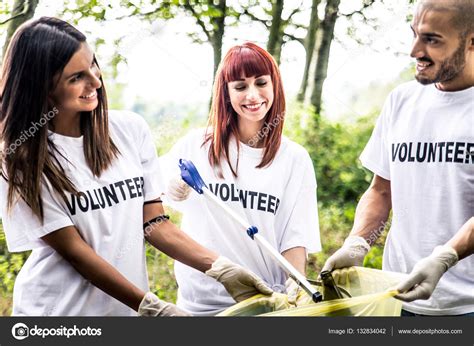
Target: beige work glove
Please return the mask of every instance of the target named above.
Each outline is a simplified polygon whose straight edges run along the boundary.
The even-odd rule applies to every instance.
[[[253,273],[239,265],[232,262],[224,256],[219,256],[210,269],[205,272],[205,274],[221,283],[236,302],[239,302],[251,297],[259,293],[266,295],[271,295],[274,291],[266,285],[265,282]]]
[[[295,280],[290,277],[286,280],[285,284],[286,292],[288,298],[288,302],[293,305],[295,306],[299,306],[300,304],[298,303],[300,299],[305,293],[301,288],[296,282]]]
[[[170,180],[167,190],[166,195],[170,197],[172,200],[177,201],[182,201],[187,199],[191,191],[191,187],[183,180],[182,180],[181,176],[178,176]]]
[[[139,306],[138,312],[138,316],[154,317],[155,316],[191,316],[191,315],[178,308],[176,305],[162,301],[154,294],[150,292],[147,292],[141,302]]]
[[[328,259],[323,266],[322,271],[326,271],[327,270],[331,271],[335,269],[354,266],[362,266],[364,258],[370,249],[370,246],[364,238],[359,236],[348,236],[344,242],[343,246],[339,249],[331,256]]]
[[[410,302],[419,299],[429,299],[442,276],[447,270],[458,262],[458,254],[452,247],[445,245],[443,246],[437,246],[433,251],[431,255],[417,262],[406,280],[400,283],[396,288],[401,293],[394,297],[406,302]]]

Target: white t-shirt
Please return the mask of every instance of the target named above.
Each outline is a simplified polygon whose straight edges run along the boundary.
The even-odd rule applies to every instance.
[[[110,135],[121,154],[99,178],[94,176],[86,164],[83,152],[83,137],[73,138],[50,132],[51,139],[70,162],[58,157],[68,176],[82,195],[78,198],[67,193],[68,203],[64,202],[60,196],[50,191],[43,185],[42,194],[45,221],[42,225],[37,217],[33,215],[30,208],[20,199],[9,215],[6,211],[7,184],[4,179],[0,179],[0,204],[8,248],[12,252],[33,250],[16,279],[13,298],[13,315],[64,315],[75,316],[136,315],[135,311],[97,288],[85,279],[65,260],[40,238],[47,234],[64,227],[74,225],[94,251],[118,270],[130,281],[144,291],[148,290],[143,232],[143,201],[158,198],[163,190],[157,185],[161,180],[155,148],[150,132],[144,120],[134,113],[109,111]]]
[[[456,92],[441,92],[433,85],[424,86],[414,81],[400,86],[393,91],[388,99],[378,120],[371,138],[361,156],[362,164],[376,174],[391,181],[393,217],[392,225],[386,241],[383,262],[383,269],[405,273],[409,273],[419,260],[429,255],[437,245],[445,244],[474,214],[474,87]],[[444,274],[429,300],[420,300],[404,305],[405,309],[414,313],[433,315],[447,314],[452,315],[474,312],[474,255],[462,260]]]
[[[304,148],[284,137],[280,148],[270,166],[260,169],[255,168],[261,161],[263,149],[257,149],[241,144],[238,172],[238,178],[234,178],[226,162],[222,164],[224,179],[219,179],[214,173],[208,161],[208,143],[203,148],[204,128],[191,132],[177,143],[168,154],[159,159],[166,181],[179,173],[178,162],[180,158],[192,160],[210,190],[236,212],[258,228],[260,234],[280,253],[294,247],[305,247],[309,253],[321,250],[316,197],[316,181],[311,159]],[[188,199],[180,203],[164,200],[183,213],[182,229],[198,242],[237,263],[254,272],[276,290],[283,291],[286,275],[268,255],[262,253],[256,243],[247,235],[246,231],[234,223],[230,217],[204,197],[193,191]],[[221,284],[192,268],[175,262],[175,274],[179,286],[178,295],[178,306],[198,315],[206,315],[215,314],[235,303]],[[230,150],[231,162],[236,162],[237,148],[235,141],[231,141]]]

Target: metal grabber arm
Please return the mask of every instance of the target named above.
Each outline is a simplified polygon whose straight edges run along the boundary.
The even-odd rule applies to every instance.
[[[224,211],[247,232],[250,238],[257,242],[260,247],[277,262],[282,269],[308,294],[309,294],[314,302],[319,302],[323,299],[321,293],[314,289],[304,276],[291,265],[279,252],[275,250],[267,240],[259,234],[257,227],[251,225],[219,199],[210,191],[192,162],[184,159],[179,159],[179,166],[181,170],[181,176],[184,181],[197,192],[203,195]]]

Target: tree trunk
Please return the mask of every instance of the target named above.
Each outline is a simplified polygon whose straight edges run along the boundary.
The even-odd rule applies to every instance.
[[[4,56],[9,43],[13,35],[19,26],[25,22],[33,17],[36,8],[38,4],[39,0],[15,0],[14,2],[13,9],[11,14],[11,18],[8,23],[7,33],[3,48],[3,52],[2,56]]]
[[[283,0],[273,0],[272,3],[272,23],[270,29],[269,37],[267,45],[267,50],[275,59],[278,65],[280,62],[282,41],[283,36],[282,33],[282,14],[283,10],[284,2]]]
[[[328,0],[327,3],[325,13],[325,17],[321,25],[322,35],[321,44],[318,51],[318,57],[314,77],[314,84],[311,99],[311,103],[314,107],[317,114],[319,114],[321,110],[321,100],[323,83],[327,76],[328,63],[331,45],[334,35],[334,29],[336,21],[338,17],[338,8],[341,0]]]
[[[302,81],[299,92],[297,96],[297,100],[301,102],[304,101],[308,84],[309,74],[311,63],[313,59],[313,54],[315,49],[317,33],[319,27],[320,21],[318,17],[318,6],[322,0],[313,0],[312,5],[309,25],[305,41],[304,47],[306,52],[304,72]]]
[[[213,70],[213,76],[212,83],[214,83],[215,78],[217,70],[222,58],[222,52],[223,38],[225,31],[225,20],[227,13],[227,9],[226,0],[219,0],[217,7],[220,11],[221,15],[218,17],[214,17],[211,21],[214,27],[214,31],[211,37],[210,43],[213,49],[213,57],[214,61]],[[212,104],[212,92],[209,100],[208,109],[210,109]]]
[[[214,63],[213,72],[213,78],[215,77],[218,66],[222,58],[222,50],[223,38],[225,30],[225,20],[227,13],[226,0],[219,0],[217,7],[221,13],[221,16],[213,18],[212,23],[214,27],[214,33],[212,37],[211,44],[213,48]]]

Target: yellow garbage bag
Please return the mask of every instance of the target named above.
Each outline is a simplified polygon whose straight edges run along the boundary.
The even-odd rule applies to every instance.
[[[221,312],[218,316],[400,316],[402,303],[394,298],[397,292],[391,289],[397,285],[406,275],[392,272],[360,267],[351,267],[333,271],[332,275],[335,283],[343,292],[350,295],[350,297],[314,303],[309,295],[302,291],[297,300],[297,306],[290,304],[285,294],[275,293],[270,297],[259,294],[235,305]],[[324,291],[321,287],[315,286],[324,295]]]

